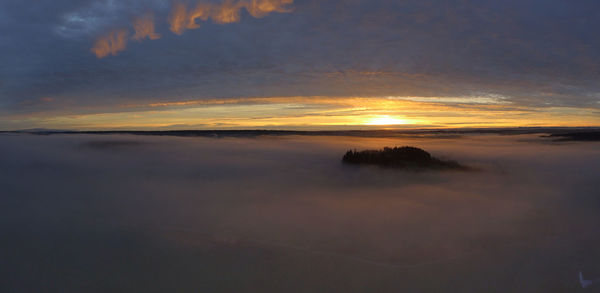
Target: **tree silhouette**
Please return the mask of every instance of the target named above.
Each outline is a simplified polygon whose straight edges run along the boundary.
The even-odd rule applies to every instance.
[[[361,151],[351,150],[347,151],[342,160],[343,163],[352,164],[363,164],[397,168],[428,169],[465,169],[465,167],[454,161],[441,160],[432,156],[427,152],[419,148],[408,146],[402,147],[393,147],[395,148],[386,147],[381,150],[365,150]]]

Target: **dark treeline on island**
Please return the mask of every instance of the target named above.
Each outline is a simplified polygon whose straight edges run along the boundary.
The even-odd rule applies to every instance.
[[[579,132],[558,133],[554,133],[549,136],[549,137],[554,138],[559,141],[600,141],[600,131],[581,131]]]
[[[364,151],[349,150],[343,157],[342,162],[347,164],[364,165],[376,165],[384,167],[407,169],[426,169],[449,170],[467,170],[468,168],[454,161],[448,161],[439,159],[432,156],[427,152],[419,148],[407,146],[390,148],[389,146],[381,150],[362,150]]]

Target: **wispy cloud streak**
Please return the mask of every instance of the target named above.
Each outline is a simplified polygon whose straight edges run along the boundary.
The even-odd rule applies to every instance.
[[[135,19],[133,24],[134,30],[135,28],[135,33],[132,38],[136,40],[140,41],[146,38],[153,40],[160,39],[161,35],[155,32],[154,14],[148,13],[141,17]]]
[[[175,4],[169,17],[170,28],[173,33],[181,35],[187,29],[195,29],[201,27],[197,20],[206,21],[210,19],[215,23],[224,24],[239,22],[242,9],[246,9],[251,16],[258,18],[263,17],[272,12],[279,12],[281,13],[290,12],[291,10],[288,6],[292,4],[294,0],[261,0],[239,1],[227,0],[217,4],[205,2],[200,2],[196,4],[195,8],[188,10],[185,4],[179,2]]]
[[[241,13],[244,8],[252,16],[256,18],[260,18],[265,16],[272,12],[278,12],[282,13],[291,12],[290,6],[294,0],[226,0],[219,3],[205,2],[198,2],[194,7],[190,9],[182,2],[177,2],[173,4],[167,20],[171,32],[178,35],[182,35],[186,30],[200,28],[200,22],[211,20],[215,23],[220,24],[227,24],[241,21]],[[98,58],[102,58],[112,55],[117,55],[117,53],[126,49],[128,30],[124,28],[109,33],[98,38],[92,50]],[[150,12],[135,19],[132,25],[135,33],[131,38],[138,41],[146,39],[155,40],[162,36],[155,31],[155,26],[154,15]]]
[[[117,55],[117,53],[126,49],[128,38],[128,34],[127,30],[123,29],[119,29],[110,32],[104,35],[97,40],[91,50],[98,58],[103,58],[110,55]]]

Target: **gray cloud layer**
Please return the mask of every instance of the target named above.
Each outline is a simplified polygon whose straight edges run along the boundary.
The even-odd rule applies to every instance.
[[[290,13],[277,13],[257,19],[242,9],[241,22],[221,25],[208,21],[196,30],[187,31],[180,36],[170,33],[167,20],[175,3],[161,0],[135,1],[38,1],[34,4],[11,0],[0,3],[0,106],[8,113],[114,105],[138,101],[240,96],[359,95],[401,95],[434,96],[500,94],[519,104],[543,106],[599,107],[600,39],[595,29],[600,26],[600,4],[596,1],[437,1],[295,0]],[[96,39],[111,30],[131,26],[132,20],[151,11],[156,21],[156,30],[162,37],[156,40],[130,43],[126,51],[100,60],[89,51]]]

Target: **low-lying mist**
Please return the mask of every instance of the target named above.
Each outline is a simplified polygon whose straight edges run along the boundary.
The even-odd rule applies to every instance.
[[[588,280],[600,277],[600,143],[581,143],[553,142],[533,135],[474,135],[451,138],[374,138],[301,136],[242,138],[159,137],[124,135],[53,135],[1,134],[0,147],[0,292],[11,292],[568,292],[600,290],[600,283],[582,289],[577,276],[581,271]],[[454,160],[479,170],[475,172],[432,171],[416,172],[341,164],[341,158],[348,149],[372,149],[407,145],[422,148],[438,158]]]

